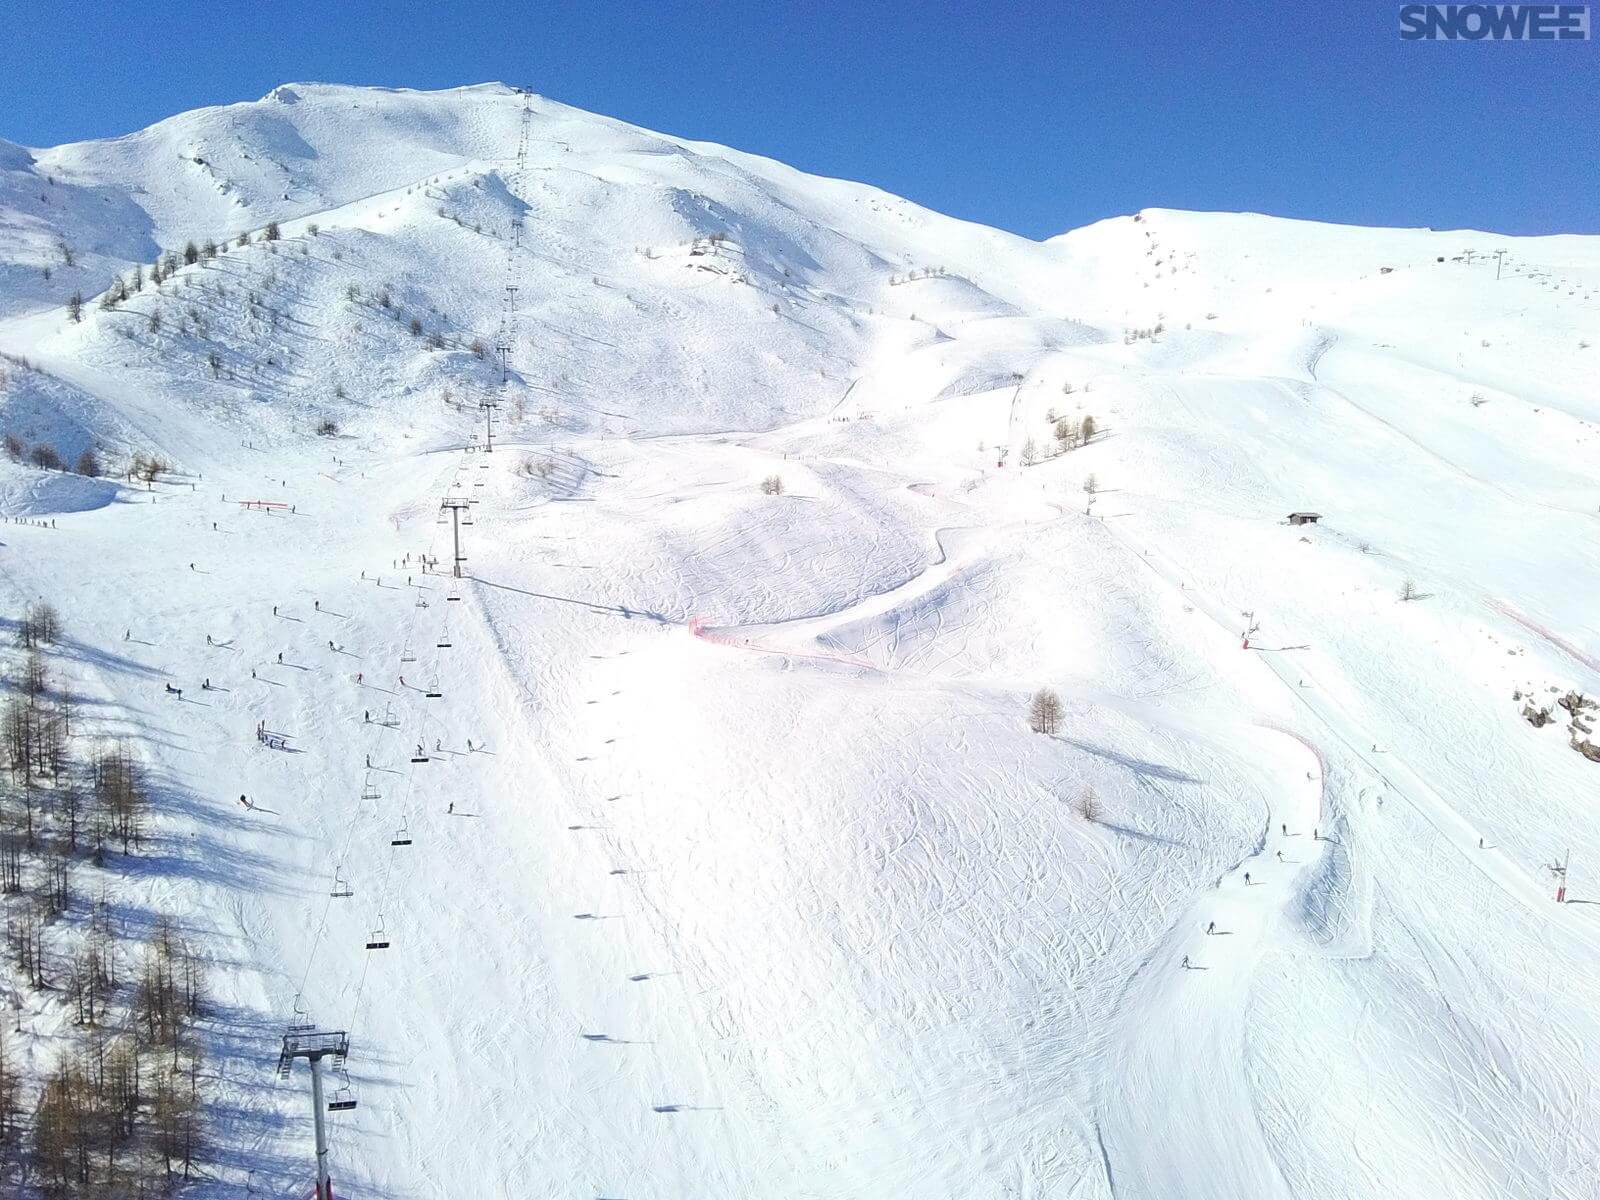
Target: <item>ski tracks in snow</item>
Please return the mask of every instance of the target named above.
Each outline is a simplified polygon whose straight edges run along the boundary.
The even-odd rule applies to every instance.
[[[1324,780],[1321,752],[1296,733],[1262,724],[1304,746],[1316,769],[1271,809],[1257,850],[1220,878],[1211,890],[1198,896],[1129,980],[1118,1006],[1117,1022],[1102,1063],[1101,1138],[1115,1195],[1124,1200],[1274,1200],[1291,1196],[1256,1119],[1246,1064],[1247,1007],[1255,963],[1274,946],[1280,920],[1299,895],[1302,878],[1314,870],[1324,846],[1313,834],[1323,820]]]

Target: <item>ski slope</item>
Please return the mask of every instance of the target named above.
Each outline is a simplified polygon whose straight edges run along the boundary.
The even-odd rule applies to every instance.
[[[175,911],[212,961],[213,1154],[195,1196],[302,1195],[312,1186],[308,1087],[273,1074],[283,1027],[299,1018],[351,1032],[350,1111],[330,1116],[334,1184],[343,1196],[936,1197],[1085,1200],[1594,1196],[1600,923],[1600,770],[1510,698],[1598,689],[1600,240],[1332,227],[1259,216],[1149,210],[1034,243],[743,153],[642,130],[496,85],[429,93],[291,83],[258,102],[184,114],[125,138],[35,151],[0,143],[0,422],[26,444],[171,462],[153,485],[0,462],[0,565],[9,613],[48,598],[72,638],[60,655],[95,737],[131,737],[161,786],[156,853],[92,875],[133,912]],[[103,310],[110,277],[208,236],[231,246]],[[19,991],[26,1060],[47,1065],[67,1034],[59,998]],[[1025,444],[1050,445],[1051,414],[1096,418],[1089,443],[1023,466]],[[1031,733],[1025,707],[1040,686],[1062,696],[1061,731]],[[459,582],[444,498],[469,500]],[[498,399],[493,453],[484,453],[482,399]],[[1545,865],[1571,852],[1566,905]],[[231,244],[276,219],[283,239]]]

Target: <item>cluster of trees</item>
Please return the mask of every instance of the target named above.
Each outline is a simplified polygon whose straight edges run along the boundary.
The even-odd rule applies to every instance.
[[[1064,712],[1060,698],[1052,689],[1040,688],[1030,699],[1028,709],[1028,721],[1030,729],[1036,733],[1054,735],[1059,729]]]
[[[207,238],[201,243],[190,239],[180,251],[167,251],[159,255],[149,267],[148,281],[158,287],[185,265],[193,265],[211,260],[228,251],[228,239]],[[145,289],[146,275],[143,264],[135,264],[129,276],[117,275],[101,296],[99,308],[109,311]],[[84,299],[80,290],[69,298],[67,306],[69,318],[76,323],[82,320]],[[279,223],[275,220],[267,223],[260,236],[262,242],[278,242],[282,237]],[[251,243],[251,234],[247,231],[238,235],[234,244],[241,249]],[[319,227],[314,224],[308,227],[313,237],[320,233]]]
[[[781,476],[773,475],[763,479],[760,486],[762,494],[769,495],[783,495],[784,488]]]
[[[136,479],[150,485],[161,475],[171,471],[172,466],[158,456],[138,452],[132,458],[128,473],[130,479]]]
[[[27,461],[40,468],[60,471],[68,469],[54,446],[46,442],[40,442],[28,447],[16,434],[8,433],[4,435],[3,444],[6,455],[14,461]],[[93,448],[87,448],[79,454],[74,470],[79,474],[90,477],[98,477],[102,472],[100,460]]]
[[[69,753],[75,718],[74,698],[52,683],[42,652],[64,636],[56,609],[43,603],[30,606],[15,627],[25,658],[0,716],[0,751],[5,754],[10,786],[0,793],[0,891],[4,896],[6,951],[19,984],[59,994],[68,1004],[76,1035],[32,1087],[0,1043],[0,1169],[29,1160],[38,1191],[49,1198],[158,1196],[196,1172],[205,1145],[202,1058],[195,1026],[207,1006],[204,964],[167,918],[156,919],[142,953],[119,939],[113,907],[101,896],[81,929],[62,919],[74,909],[72,873],[86,859],[103,866],[110,842],[127,854],[139,848],[151,795],[137,760],[125,743],[102,748],[81,766]],[[22,1110],[27,1094],[39,1097],[31,1115]],[[122,963],[142,959],[138,971],[129,974]]]
[[[1164,324],[1158,321],[1153,327],[1128,330],[1124,330],[1124,341],[1127,345],[1140,340],[1154,340],[1164,332]]]
[[[945,277],[948,273],[947,268],[941,266],[912,270],[903,275],[891,275],[889,282],[890,286],[897,286],[922,279]]]
[[[1056,457],[1091,441],[1099,431],[1099,427],[1093,416],[1087,414],[1080,418],[1069,416],[1059,416],[1053,410],[1047,415],[1052,423],[1053,449],[1044,452],[1043,457]],[[1025,442],[1021,451],[1021,459],[1024,466],[1034,466],[1041,458],[1041,451],[1038,443],[1031,435]]]
[[[48,442],[36,442],[29,447],[15,434],[5,434],[5,454],[14,462],[26,461],[46,470],[67,470],[67,464],[61,458],[61,453]],[[79,475],[97,478],[101,475],[101,462],[93,447],[89,446],[79,456],[72,469]]]
[[[521,461],[520,470],[525,477],[536,478],[542,481],[546,481],[555,473],[556,467],[554,460],[548,457],[541,457],[527,456]]]
[[[33,1119],[33,1162],[45,1197],[153,1196],[165,1194],[178,1179],[192,1178],[205,1147],[203,1061],[192,1027],[204,1004],[204,980],[197,961],[163,917],[146,948],[144,966],[129,1006],[85,1008],[83,994],[97,985],[107,997],[126,989],[114,975],[115,945],[109,933],[109,919],[96,914],[96,928],[74,973],[74,994],[78,997],[81,1035],[75,1049],[63,1054],[42,1088]],[[0,1078],[0,1101],[3,1097],[7,1071]]]
[[[488,348],[480,338],[474,337],[465,342],[450,337],[437,327],[430,332],[420,315],[413,315],[408,319],[395,303],[388,287],[384,285],[373,294],[369,301],[396,321],[405,320],[411,336],[424,338],[429,347],[434,350],[465,349],[477,359],[482,360],[487,356]],[[346,298],[352,303],[362,303],[362,294],[358,286],[351,282],[346,289]],[[447,323],[449,319],[446,314],[436,313],[440,320]]]

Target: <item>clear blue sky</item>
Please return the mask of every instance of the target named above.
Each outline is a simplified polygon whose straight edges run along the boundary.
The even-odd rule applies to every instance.
[[[34,146],[125,133],[189,107],[257,98],[281,82],[308,80],[434,88],[498,79],[637,124],[769,155],[808,171],[870,182],[939,210],[1038,237],[1145,206],[1254,211],[1364,224],[1486,228],[1506,232],[1600,232],[1600,54],[1595,43],[1409,43],[1398,39],[1398,3],[1346,0],[1245,4],[1201,0],[1047,4],[1020,0],[799,0],[512,2],[505,0],[267,0],[15,1],[0,17],[0,136]]]

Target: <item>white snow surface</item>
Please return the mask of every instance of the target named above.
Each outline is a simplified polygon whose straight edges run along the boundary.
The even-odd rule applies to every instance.
[[[125,138],[34,150],[0,142],[0,421],[24,443],[174,464],[155,486],[0,466],[5,603],[55,602],[71,638],[59,656],[98,735],[132,737],[161,787],[156,853],[94,874],[132,909],[172,911],[213,962],[214,1159],[195,1195],[304,1195],[311,1176],[308,1082],[274,1076],[279,1036],[294,1018],[351,1031],[353,1111],[329,1118],[340,1196],[1361,1200],[1595,1197],[1600,1139],[1592,1082],[1600,1065],[1600,767],[1521,718],[1511,693],[1600,689],[1600,239],[1337,227],[1258,216],[1148,210],[1035,243],[746,154],[649,132],[532,96],[525,170],[516,161],[525,98],[501,84],[430,93],[292,83],[257,102],[183,114]],[[209,236],[231,247],[106,311],[96,301],[115,274]],[[1097,419],[1092,443],[1024,468],[1024,443],[1050,444],[1049,411]],[[42,1062],[64,1032],[59,999],[27,994],[21,1019]],[[452,581],[444,496],[470,499],[464,580]],[[1038,687],[1059,692],[1066,718],[1054,737],[1029,732],[1024,709]],[[1570,851],[1569,903],[1557,905],[1548,864]],[[499,400],[494,453],[481,452],[482,399]],[[282,241],[231,245],[277,219]]]

